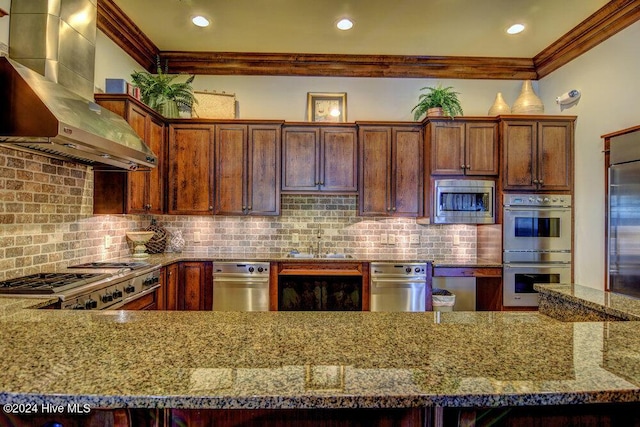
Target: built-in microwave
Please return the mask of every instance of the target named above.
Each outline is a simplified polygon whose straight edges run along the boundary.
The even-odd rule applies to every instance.
[[[434,195],[433,222],[440,224],[488,224],[495,223],[495,181],[490,180],[439,179],[434,181]]]

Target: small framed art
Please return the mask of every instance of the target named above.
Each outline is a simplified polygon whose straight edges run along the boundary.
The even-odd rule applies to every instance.
[[[346,112],[347,104],[346,93],[323,93],[309,92],[307,95],[307,120],[313,122],[346,122]]]

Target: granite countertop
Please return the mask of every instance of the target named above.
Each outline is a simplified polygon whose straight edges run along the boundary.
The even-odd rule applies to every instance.
[[[244,254],[237,254],[231,253],[212,256],[201,254],[194,252],[184,252],[180,253],[170,253],[154,254],[147,258],[148,262],[166,265],[176,262],[183,261],[260,261],[267,262],[271,261],[284,262],[392,262],[415,263],[423,263],[430,262],[436,267],[502,268],[501,261],[484,259],[473,257],[463,257],[440,259],[441,260],[407,258],[399,255],[383,254],[379,254],[374,256],[370,255],[350,254],[351,258],[295,258],[284,255],[278,256],[270,255]]]
[[[608,315],[628,320],[640,320],[640,300],[623,295],[574,284],[537,284],[533,287],[542,294],[548,294],[560,298],[565,301],[579,305],[602,313]]]
[[[465,406],[544,405],[607,402],[640,402],[640,322],[561,322],[535,312],[372,313],[368,312],[167,312],[30,310],[21,308],[0,317],[2,366],[0,402],[13,403],[89,404],[93,407],[275,408],[380,408],[434,406]],[[17,298],[12,304],[42,303]]]

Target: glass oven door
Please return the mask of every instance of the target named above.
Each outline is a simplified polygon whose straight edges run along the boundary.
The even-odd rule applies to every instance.
[[[538,307],[538,292],[534,290],[533,284],[567,283],[571,283],[571,264],[505,264],[503,270],[503,306],[525,306]]]
[[[503,248],[504,252],[516,251],[571,251],[571,208],[521,207],[504,207],[504,231]]]

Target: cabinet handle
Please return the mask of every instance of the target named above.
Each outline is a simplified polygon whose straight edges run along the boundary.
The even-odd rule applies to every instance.
[[[534,179],[533,182],[534,184],[538,184],[540,182],[536,179]]]
[[[325,185],[323,184],[325,184],[322,180],[319,184],[323,186]]]
[[[213,210],[213,206],[209,206],[209,210]]]
[[[460,167],[461,169],[465,169],[465,165],[463,163]]]
[[[396,211],[396,207],[393,207],[392,210],[393,211],[395,212]]]
[[[466,169],[470,170],[471,169],[471,165],[466,165]]]
[[[388,208],[386,209],[389,213],[391,210],[391,208],[387,207]]]
[[[246,206],[242,206],[242,210],[244,210],[248,208]]]
[[[543,180],[539,180],[539,184],[541,185],[545,184],[543,182]]]
[[[251,205],[247,207],[248,210],[252,210],[252,206]]]

